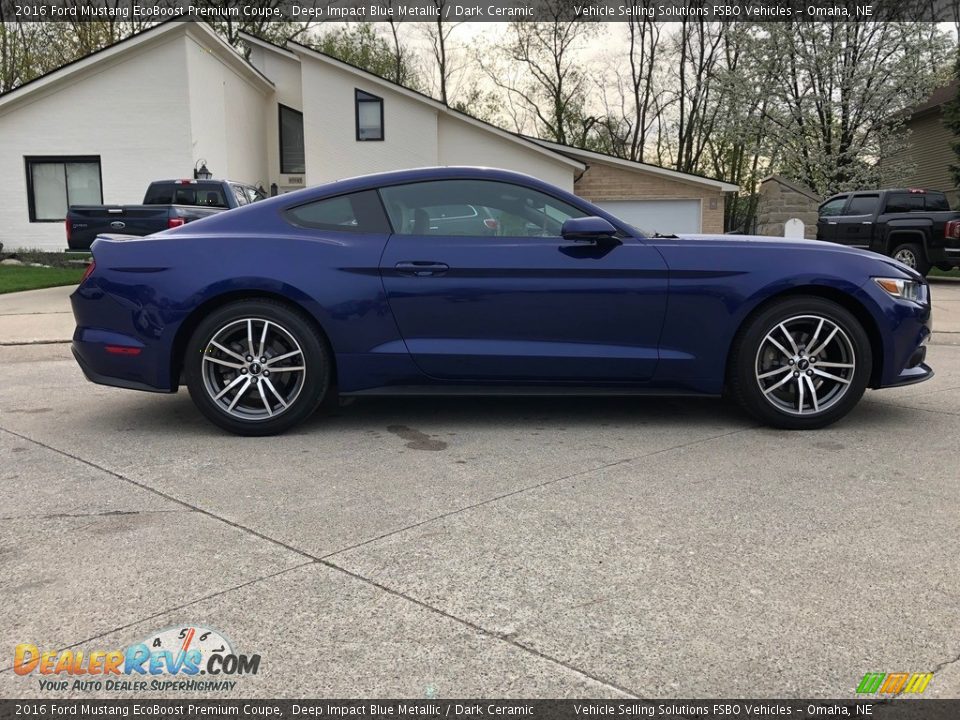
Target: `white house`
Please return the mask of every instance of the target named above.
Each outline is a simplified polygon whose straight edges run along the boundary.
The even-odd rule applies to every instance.
[[[247,35],[248,61],[203,23],[167,22],[73,63],[0,96],[0,240],[7,248],[30,247],[58,250],[65,248],[64,217],[68,204],[141,203],[147,184],[156,179],[189,177],[202,160],[216,176],[285,191],[369,172],[436,165],[479,165],[501,167],[528,173],[605,205],[638,225],[665,231],[722,232],[724,194],[737,190],[736,186],[515,135],[456,111],[431,98],[292,42],[281,48]]]

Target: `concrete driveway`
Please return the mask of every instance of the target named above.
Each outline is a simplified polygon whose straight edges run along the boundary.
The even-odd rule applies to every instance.
[[[824,432],[788,433],[761,428],[719,401],[644,399],[403,399],[358,401],[280,438],[244,439],[223,434],[201,419],[186,395],[150,395],[95,386],[84,381],[65,344],[20,344],[30,339],[56,340],[66,291],[0,297],[0,573],[0,697],[81,696],[75,692],[41,692],[36,674],[22,678],[11,671],[15,644],[90,650],[124,647],[171,626],[215,628],[240,652],[262,656],[259,674],[239,677],[233,691],[193,693],[198,696],[604,697],[849,697],[865,672],[935,672],[926,696],[960,697],[960,283],[934,279],[935,337],[928,356],[938,375],[925,385],[869,393],[850,417]],[[17,321],[27,334],[10,334]],[[125,695],[103,691],[81,697]]]

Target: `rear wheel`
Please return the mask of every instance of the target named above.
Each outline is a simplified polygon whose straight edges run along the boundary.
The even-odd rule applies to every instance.
[[[332,366],[330,352],[307,318],[282,303],[266,299],[235,302],[215,310],[199,324],[187,346],[184,370],[191,397],[201,412],[218,426],[240,435],[260,436],[281,433],[306,418],[315,411],[329,391]]]
[[[868,383],[872,366],[871,348],[867,334],[857,319],[843,307],[831,301],[815,297],[794,297],[779,301],[762,310],[745,324],[734,343],[730,379],[731,394],[748,413],[769,425],[787,429],[813,429],[827,426],[847,414],[860,399]]]
[[[928,273],[930,269],[930,265],[925,256],[923,249],[919,244],[912,243],[898,245],[893,251],[892,257],[924,275]]]

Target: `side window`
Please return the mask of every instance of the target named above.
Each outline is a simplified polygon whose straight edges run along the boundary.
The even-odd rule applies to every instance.
[[[419,183],[381,188],[380,192],[395,232],[401,234],[479,237],[559,237],[563,222],[570,218],[586,216],[583,211],[565,202],[533,189],[501,182],[480,180],[448,180]]]
[[[279,104],[279,146],[280,172],[284,174],[300,174],[305,172],[305,147],[303,113]]]
[[[854,196],[851,200],[844,214],[847,216],[857,216],[874,214],[877,210],[879,205],[879,195],[862,195],[860,196]]]
[[[891,193],[887,197],[884,209],[884,213],[905,213],[922,211],[924,208],[924,200],[923,196],[918,194],[898,193]]]
[[[832,199],[820,206],[819,213],[819,217],[830,217],[840,215],[847,200],[847,196],[843,196],[843,197]]]
[[[371,190],[319,200],[287,209],[285,215],[288,221],[297,226],[321,230],[360,233],[389,233],[390,229],[378,197],[375,191]]]
[[[949,211],[950,207],[945,195],[937,194],[930,194],[926,196],[925,209],[929,211]]]
[[[144,200],[144,205],[152,205],[156,204],[163,205],[173,204],[174,189],[175,185],[172,183],[152,183],[149,187]]]
[[[384,141],[384,122],[383,99],[372,94],[356,89],[355,91],[356,137],[357,141]]]
[[[231,189],[235,197],[238,207],[246,205],[249,201],[242,187],[238,185],[230,185]]]

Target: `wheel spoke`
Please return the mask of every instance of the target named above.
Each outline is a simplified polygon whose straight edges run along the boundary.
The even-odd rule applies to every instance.
[[[203,361],[210,362],[234,369],[240,369],[244,367],[242,363],[233,363],[214,357],[207,355],[203,355]]]
[[[839,330],[839,326],[834,326],[833,330],[829,334],[820,346],[815,349],[808,352],[809,355],[814,356],[820,355],[824,349],[832,340]]]
[[[805,388],[804,380],[806,376],[801,375],[797,380],[798,390],[798,413],[802,414],[803,412]]]
[[[813,372],[818,376],[837,382],[844,384],[850,384],[851,380],[829,373],[820,370],[814,367]]]
[[[792,370],[790,366],[785,366],[756,376],[760,380],[775,376],[781,373]]]
[[[270,370],[271,373],[287,372],[296,371],[300,371],[304,370],[304,366],[286,366],[284,367],[271,367]]]
[[[228,408],[228,410],[232,411],[236,405],[240,398],[246,391],[250,387],[251,383],[249,377],[246,377],[246,382],[235,395]]]
[[[254,349],[253,336],[253,320],[248,318],[246,322],[247,326],[247,340],[250,357],[255,355]]]
[[[287,407],[287,404],[277,391],[273,385],[269,378],[263,378],[263,384],[265,384],[284,409]]]
[[[825,322],[825,319],[821,318],[820,319],[816,329],[814,333],[810,339],[807,343],[807,347],[810,348],[814,347],[816,343]]]
[[[782,323],[778,325],[778,327],[786,337],[789,342],[794,354],[798,353],[799,349],[797,345],[792,336]]]
[[[224,387],[213,399],[218,400],[226,394],[227,392],[248,377],[243,375],[238,375],[235,379]]]
[[[855,365],[851,363],[824,362],[817,362],[816,365],[818,367],[826,367],[847,369],[851,369],[855,367]]]
[[[807,384],[809,386],[811,399],[812,401],[814,412],[819,412],[819,407],[817,393],[816,389],[814,385],[811,377],[805,375],[801,377]]]
[[[294,356],[303,354],[302,353],[301,349],[297,349],[279,356],[274,357],[269,359],[265,365],[274,371],[273,364],[275,363]]]
[[[257,354],[258,357],[263,357],[265,348],[265,343],[270,323],[265,319],[259,343],[259,348]]]
[[[769,333],[764,340],[768,341],[780,350],[783,355],[788,358],[791,358],[794,354],[789,351],[781,344],[774,338]]]
[[[212,339],[210,343],[212,345],[226,354],[240,361],[240,362],[244,362],[246,360],[241,355],[227,348],[216,341]]]
[[[272,417],[273,412],[263,387],[263,382],[259,382],[257,385],[257,388],[265,409],[266,409],[268,416]]]
[[[781,380],[776,383],[763,391],[765,395],[767,395],[778,388],[784,385],[792,379],[792,375],[789,374]]]

